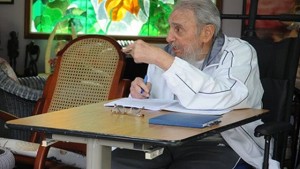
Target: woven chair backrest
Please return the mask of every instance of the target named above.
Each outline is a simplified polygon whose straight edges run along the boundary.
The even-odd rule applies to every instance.
[[[58,68],[55,68],[54,77],[57,72],[57,77],[51,100],[48,108],[48,112],[94,103],[105,100],[108,100],[111,90],[118,85],[112,85],[118,83],[121,77],[121,69],[123,69],[123,64],[120,64],[120,60],[123,60],[122,55],[124,57],[120,51],[121,48],[117,42],[107,37],[95,35],[96,36],[89,35],[72,40],[58,54]]]

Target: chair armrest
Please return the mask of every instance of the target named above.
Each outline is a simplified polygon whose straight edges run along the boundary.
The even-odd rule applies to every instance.
[[[0,71],[0,89],[10,94],[21,98],[24,99],[32,101],[36,101],[42,96],[43,90],[39,90],[28,87],[20,84],[16,82],[7,76],[4,72]]]
[[[8,137],[13,136],[11,137],[15,136],[16,132],[10,130],[6,128],[5,123],[7,121],[16,119],[19,117],[14,116],[14,115],[7,112],[3,110],[0,110],[0,138],[3,137]],[[0,144],[1,146],[1,142]]]
[[[30,88],[39,90],[43,90],[45,85],[46,79],[42,77],[38,76],[32,76],[30,77],[24,77],[18,78],[19,83],[22,85],[26,86]]]
[[[6,122],[7,121],[17,119],[18,117],[4,111],[0,110],[0,119]]]
[[[292,125],[290,123],[286,122],[269,122],[271,123],[267,123],[257,126],[255,129],[255,133],[253,134],[257,137],[264,136],[271,136],[279,133],[288,131],[292,129]]]
[[[118,89],[119,96],[116,98],[127,97],[128,97],[129,93],[130,93],[129,88],[130,90],[131,80],[129,79],[122,79],[120,83],[119,84],[119,91]]]

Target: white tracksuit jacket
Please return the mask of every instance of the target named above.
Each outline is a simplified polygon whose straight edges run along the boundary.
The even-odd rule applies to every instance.
[[[190,109],[213,110],[230,110],[244,108],[261,108],[262,104],[261,100],[263,93],[263,89],[260,81],[258,64],[256,52],[252,46],[246,42],[238,38],[231,38],[221,34],[215,41],[209,56],[204,61],[202,65],[198,68],[177,57],[169,69],[165,71],[154,65],[149,65],[147,73],[148,81],[152,83],[150,98],[173,99],[178,99],[183,106]],[[262,168],[264,140],[262,136],[258,138],[254,136],[254,128],[263,122],[259,120],[221,133],[221,134],[228,144],[249,164],[257,168]],[[269,169],[279,169],[279,162],[270,159]],[[170,49],[166,48],[166,51],[170,52]]]

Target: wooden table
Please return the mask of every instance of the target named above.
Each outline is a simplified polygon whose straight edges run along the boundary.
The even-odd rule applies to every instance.
[[[6,124],[8,128],[16,129],[38,131],[52,134],[52,139],[58,141],[69,141],[87,144],[87,169],[94,169],[96,168],[107,169],[111,168],[111,147],[118,147],[145,151],[145,155],[149,158],[153,158],[162,152],[162,147],[166,145],[173,146],[177,146],[193,140],[197,139],[235,127],[258,119],[268,110],[256,109],[247,109],[231,111],[223,115],[219,124],[204,128],[190,128],[170,126],[155,125],[147,123],[149,118],[171,112],[143,110],[145,116],[141,117],[126,115],[115,114],[111,113],[111,107],[104,107],[104,102],[58,111],[9,121]]]

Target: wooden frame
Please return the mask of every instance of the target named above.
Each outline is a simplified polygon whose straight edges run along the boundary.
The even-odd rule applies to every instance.
[[[296,22],[291,21],[287,21],[287,17],[283,17],[283,19],[276,19],[276,15],[278,18],[283,14],[291,15],[296,14],[295,8],[300,4],[295,0],[289,0],[289,4],[288,1],[280,1],[264,0],[260,0],[256,3],[258,3],[257,10],[257,15],[262,16],[257,19],[256,18],[254,30],[257,36],[263,39],[266,39],[274,41],[279,41],[290,35],[293,28],[288,25],[291,25]],[[252,1],[250,0],[243,0],[243,14],[249,15],[249,13],[251,5],[250,5]],[[246,31],[246,29],[249,23],[249,20],[245,19],[244,18],[242,25],[242,32]],[[272,1],[273,4],[271,6],[269,5]],[[268,17],[263,17],[263,16],[267,16]]]
[[[13,4],[14,2],[14,0],[0,0],[0,4]]]
[[[31,29],[32,24],[33,26],[31,19],[32,16],[31,11],[33,3],[32,2],[34,1],[30,0],[25,0],[25,19],[24,17],[25,22],[24,27],[24,38],[33,39],[48,39],[50,32],[48,33],[44,33],[32,32]],[[124,35],[126,36],[120,35],[122,36],[116,35],[111,35],[107,34],[115,39],[120,40],[135,40],[139,38],[141,38],[146,41],[148,42],[159,43],[165,43],[165,40],[166,34],[163,36],[136,36]],[[58,39],[70,39],[71,36],[68,34],[61,34],[55,37]],[[215,2],[221,12],[222,6],[222,0],[215,0]],[[83,36],[85,34],[84,32]]]

